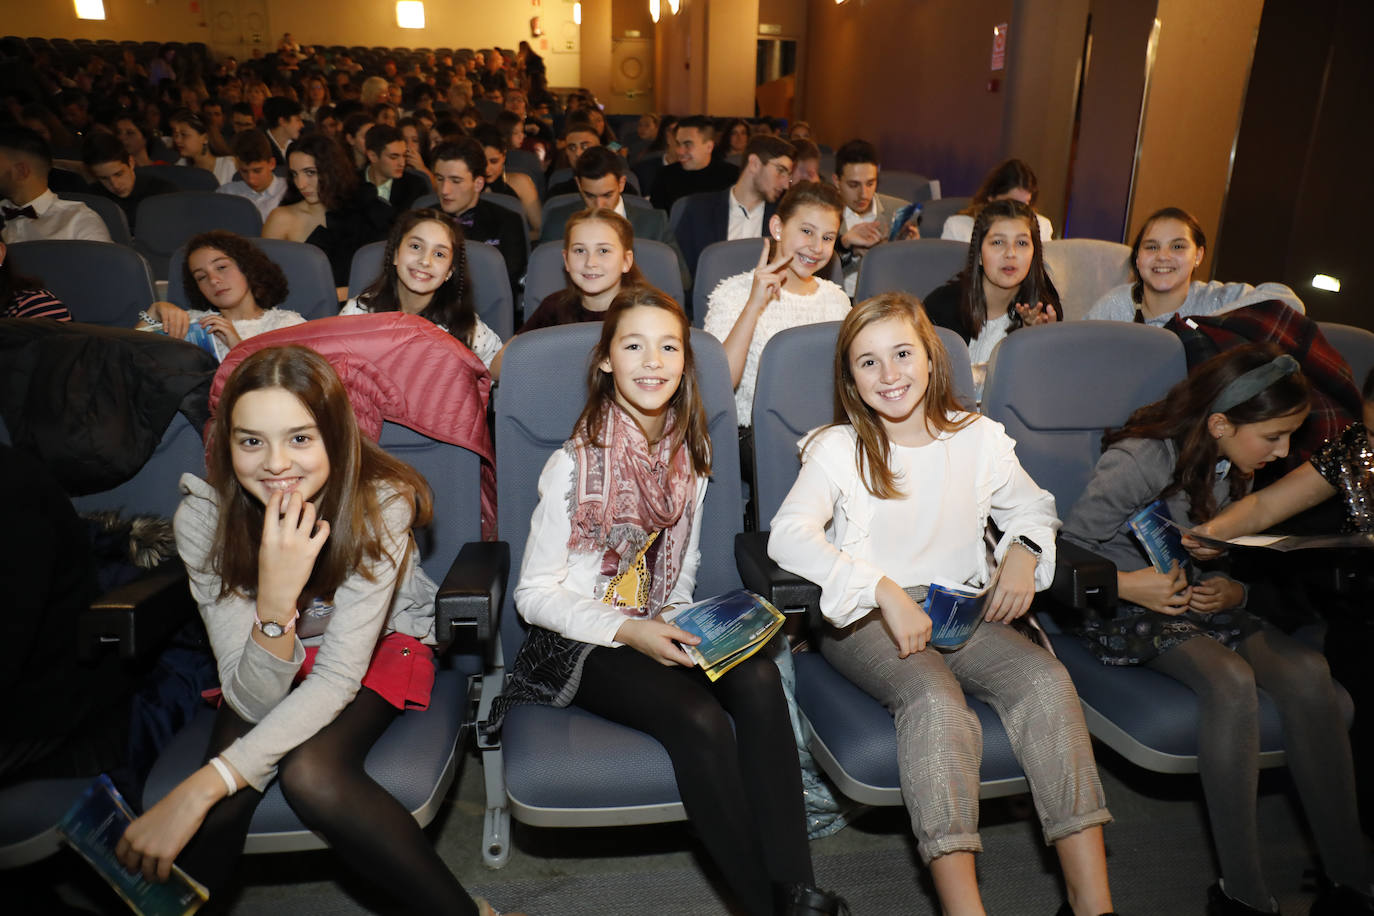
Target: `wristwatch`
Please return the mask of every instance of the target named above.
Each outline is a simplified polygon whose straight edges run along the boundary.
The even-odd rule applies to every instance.
[[[299,612],[294,613],[291,619],[284,624],[273,621],[263,621],[255,610],[255,625],[266,637],[274,639],[282,637],[294,630],[299,616]]]
[[[1011,539],[1010,544],[1021,546],[1033,555],[1037,560],[1042,556],[1043,552],[1042,548],[1034,541],[1030,538],[1024,535],[1017,535]]]

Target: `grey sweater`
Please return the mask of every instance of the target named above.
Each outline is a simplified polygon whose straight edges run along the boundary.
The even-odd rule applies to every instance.
[[[1147,320],[1148,325],[1163,326],[1175,314],[1184,317],[1192,315],[1208,315],[1274,299],[1281,301],[1301,314],[1305,314],[1305,306],[1292,289],[1281,283],[1263,283],[1256,287],[1245,283],[1230,283],[1193,281],[1183,306],[1175,312]],[[1131,295],[1131,285],[1127,284],[1113,288],[1100,299],[1084,317],[1088,320],[1100,320],[1133,321],[1137,305]]]
[[[1087,486],[1065,519],[1062,530],[1063,537],[1112,561],[1120,572],[1134,571],[1149,566],[1149,560],[1130,528],[1129,519],[1156,499],[1172,480],[1177,456],[1176,446],[1169,440],[1147,439],[1127,439],[1114,444],[1103,453]],[[1189,502],[1186,493],[1177,492],[1165,501],[1175,522],[1186,525],[1195,524],[1189,515]],[[1212,485],[1218,509],[1229,503],[1229,482],[1224,471],[1218,473]]]
[[[334,611],[323,634],[303,639],[293,630],[294,651],[290,660],[280,659],[252,639],[257,606],[253,598],[236,594],[220,599],[221,578],[214,572],[211,552],[219,512],[214,488],[199,478],[187,473],[179,481],[184,497],[173,520],[178,550],[188,570],[191,590],[206,626],[217,662],[224,701],[255,727],[221,754],[253,788],[263,791],[275,775],[278,760],[332,722],[357,694],[379,640],[395,630],[433,645],[435,585],[415,563],[411,536],[412,506],[394,494],[383,494],[384,545],[393,562],[381,562],[373,571],[375,582],[355,572],[334,593]],[[305,659],[305,644],[320,646],[313,670],[294,690],[291,684]]]

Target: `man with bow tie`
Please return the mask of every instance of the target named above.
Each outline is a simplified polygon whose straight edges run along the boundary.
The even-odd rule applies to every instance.
[[[515,302],[520,301],[520,285],[525,273],[528,257],[528,241],[519,216],[513,211],[505,209],[483,198],[482,190],[485,185],[485,153],[478,142],[469,138],[442,143],[435,151],[433,168],[441,210],[459,220],[466,239],[490,245],[497,249],[505,261]]]
[[[0,213],[5,221],[0,236],[8,244],[41,239],[77,239],[110,242],[111,238],[101,218],[83,203],[59,199],[48,186],[48,176],[52,166],[52,154],[47,142],[33,130],[24,127],[0,126],[0,199]]]

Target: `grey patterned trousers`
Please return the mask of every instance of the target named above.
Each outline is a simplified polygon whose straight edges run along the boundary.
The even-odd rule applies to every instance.
[[[977,828],[982,737],[979,719],[966,705],[964,691],[994,707],[1006,729],[1014,752],[1027,777],[1047,844],[1110,819],[1078,698],[1064,667],[1049,653],[1004,624],[985,622],[962,649],[948,654],[930,648],[901,659],[878,611],[843,629],[827,627],[820,641],[822,654],[839,672],[885,705],[895,718],[901,787],[923,862],[953,851],[982,851]]]

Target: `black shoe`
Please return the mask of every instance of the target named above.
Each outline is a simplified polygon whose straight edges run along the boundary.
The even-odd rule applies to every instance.
[[[1226,895],[1219,883],[1208,887],[1207,896],[1207,916],[1275,916],[1280,912],[1276,902],[1272,901],[1273,905],[1272,909],[1266,910],[1257,909]]]
[[[1321,888],[1309,911],[1310,916],[1358,916],[1358,914],[1374,914],[1374,897],[1346,886],[1335,884],[1324,878],[1321,883]]]
[[[775,896],[778,901],[777,909],[781,916],[849,916],[850,910],[844,898],[818,888],[799,884],[784,888],[779,888]]]

